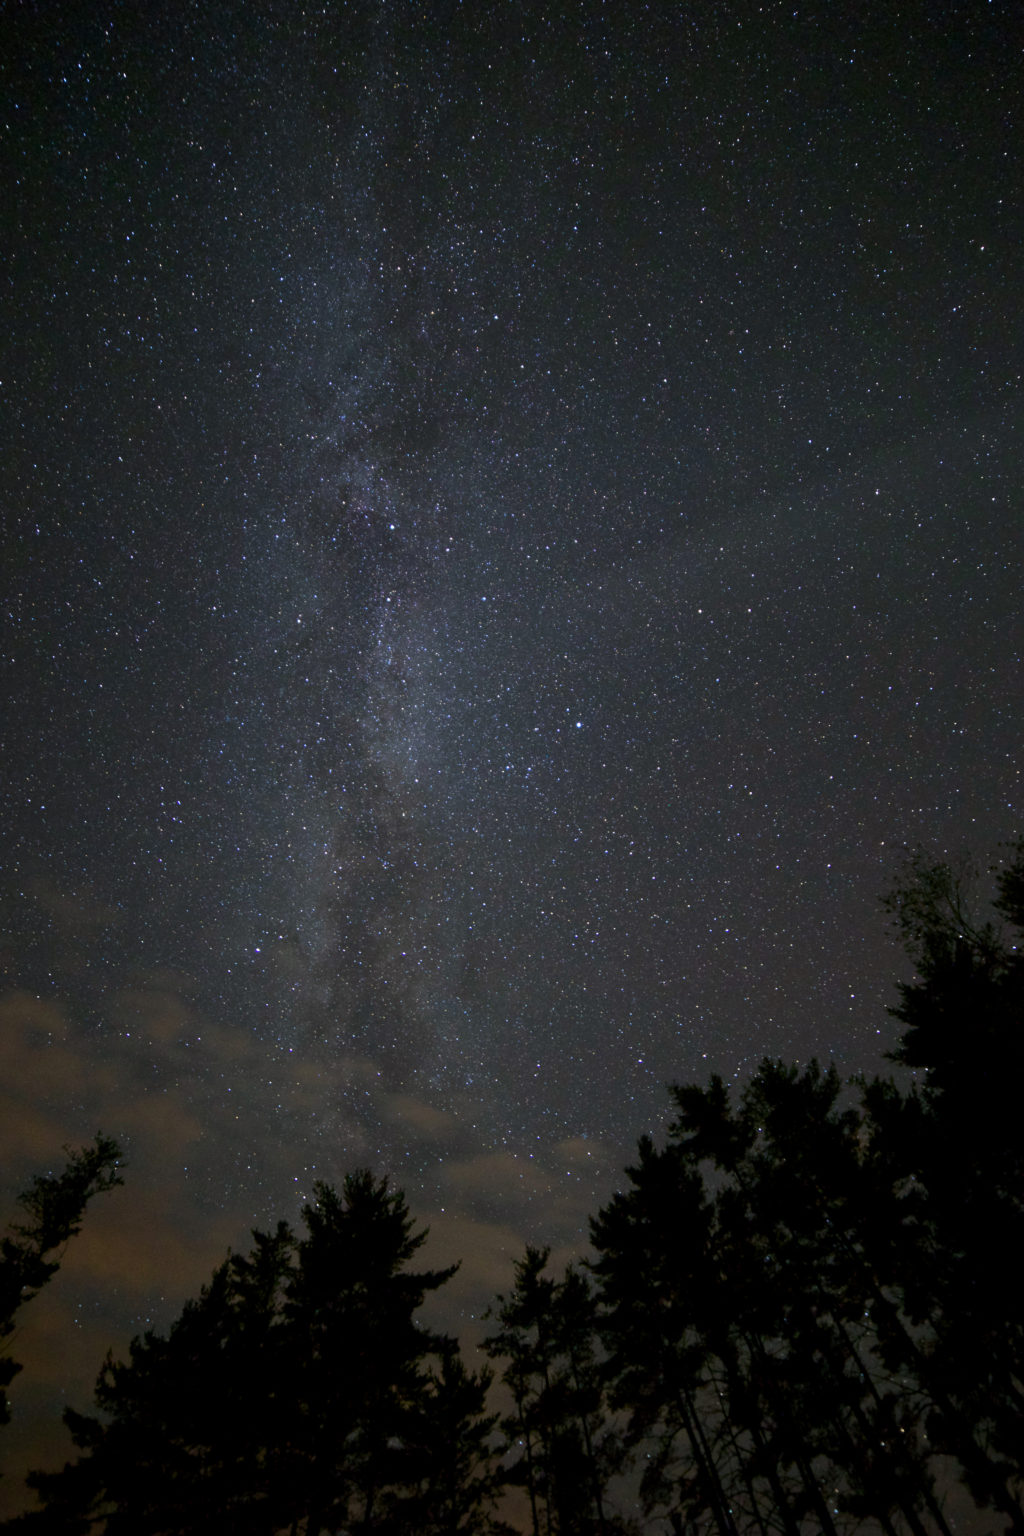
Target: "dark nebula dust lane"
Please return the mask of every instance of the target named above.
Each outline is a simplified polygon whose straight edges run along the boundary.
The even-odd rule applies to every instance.
[[[896,1035],[885,1009],[898,963],[877,905],[906,843],[983,854],[1020,829],[1021,121],[1013,23],[998,7],[635,6],[159,5],[132,12],[100,2],[14,9],[4,22],[3,655],[4,1154],[11,1184],[99,1126],[124,1140],[160,1266],[123,1239],[117,1304],[97,1267],[90,1317],[124,1334],[195,1288],[222,1249],[325,1177],[362,1163],[392,1172],[443,1239],[469,1255],[459,1304],[472,1311],[526,1235],[572,1250],[639,1133],[664,1121],[666,1081],[745,1074],[767,1053],[873,1072]]]

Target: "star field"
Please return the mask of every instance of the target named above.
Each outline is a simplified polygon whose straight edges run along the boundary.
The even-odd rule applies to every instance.
[[[124,1141],[149,1259],[113,1213],[76,1281],[94,1349],[78,1363],[87,1384],[108,1343],[174,1308],[253,1222],[288,1214],[312,1181],[364,1163],[393,1172],[450,1256],[467,1258],[459,1303],[471,1317],[528,1236],[571,1252],[639,1133],[663,1123],[666,1081],[743,1074],[765,1054],[833,1058],[844,1072],[880,1069],[897,960],[876,903],[908,842],[983,853],[1020,829],[1021,157],[1019,57],[1009,14],[997,6],[615,6],[189,5],[129,11],[105,3],[16,10],[5,25],[4,645],[5,1163],[11,1187],[97,1124]],[[36,1423],[65,1384],[50,1375],[11,1432],[15,1458],[51,1444]]]

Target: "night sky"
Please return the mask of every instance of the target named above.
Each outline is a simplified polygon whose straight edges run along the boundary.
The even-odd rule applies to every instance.
[[[0,1148],[7,1197],[101,1127],[125,1146],[127,1186],[94,1208],[58,1279],[25,1320],[0,1509],[18,1508],[20,1467],[62,1457],[61,1402],[84,1408],[106,1347],[170,1319],[250,1226],[294,1217],[313,1182],[364,1164],[392,1174],[432,1233],[429,1258],[466,1261],[444,1300],[446,1324],[467,1337],[528,1237],[570,1257],[640,1134],[665,1123],[667,1081],[743,1076],[765,1053],[877,1071],[897,1032],[885,1010],[902,965],[877,904],[907,843],[987,855],[1021,829],[1022,101],[1019,13],[1001,4],[331,4],[89,4],[11,4],[0,19],[3,108],[3,709],[0,718],[5,992],[0,1004]]]

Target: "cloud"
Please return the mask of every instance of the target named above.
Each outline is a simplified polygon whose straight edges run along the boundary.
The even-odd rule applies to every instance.
[[[63,1012],[56,1002],[22,990],[15,990],[0,998],[0,1044],[6,1039],[11,1029],[38,1039],[65,1038],[67,1031],[67,1022]]]
[[[116,908],[99,900],[93,892],[61,890],[48,878],[38,877],[28,882],[28,893],[36,905],[53,923],[55,928],[65,937],[83,938],[93,936],[117,922],[119,914]]]
[[[462,1160],[445,1163],[443,1181],[453,1198],[466,1203],[468,1208],[486,1213],[498,1206],[520,1205],[531,1200],[546,1200],[552,1192],[552,1181],[539,1162],[529,1157],[521,1157],[509,1152],[487,1152]]]
[[[555,1144],[552,1150],[555,1158],[571,1168],[605,1169],[612,1163],[613,1157],[610,1149],[592,1138],[579,1136],[565,1139]]]
[[[110,1067],[82,1050],[66,1010],[56,1001],[22,990],[13,990],[0,999],[0,1145],[5,1181],[17,1180],[20,1188],[26,1177],[54,1164],[64,1143],[77,1137],[90,1139],[94,1133],[93,1107],[116,1087],[116,1076]]]
[[[426,1264],[438,1269],[459,1262],[459,1270],[443,1289],[432,1298],[425,1310],[428,1320],[435,1325],[462,1334],[465,1323],[479,1320],[498,1292],[510,1289],[513,1279],[513,1264],[523,1251],[523,1235],[508,1223],[473,1220],[454,1211],[442,1210],[429,1215],[429,1239],[422,1252]]]
[[[382,1096],[380,1104],[382,1116],[394,1125],[410,1130],[427,1141],[435,1142],[454,1139],[459,1133],[459,1122],[453,1115],[409,1094],[394,1093]]]
[[[110,1013],[112,1023],[127,1034],[136,1035],[155,1043],[172,1045],[201,1033],[195,1014],[180,994],[158,987],[133,986],[124,989],[115,996]]]
[[[156,1090],[135,1099],[122,1107],[116,1119],[109,1122],[116,1125],[118,1135],[126,1139],[135,1158],[144,1157],[155,1166],[182,1166],[186,1160],[185,1153],[189,1145],[198,1142],[204,1135],[203,1123],[195,1112],[177,1095]]]

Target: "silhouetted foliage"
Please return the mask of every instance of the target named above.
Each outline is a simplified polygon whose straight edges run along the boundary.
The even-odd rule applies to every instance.
[[[942,1493],[955,1479],[1000,1526],[1024,1536],[1024,1309],[1018,1275],[1024,1244],[1024,1121],[1017,1109],[1024,1044],[1024,965],[1011,930],[1024,928],[1024,842],[995,873],[993,915],[979,920],[971,908],[971,872],[914,855],[886,903],[915,968],[892,1011],[905,1029],[892,1058],[914,1076],[843,1084],[833,1067],[768,1060],[735,1092],[720,1078],[670,1089],[674,1114],[662,1145],[643,1137],[625,1185],[592,1220],[593,1257],[555,1278],[548,1248],[528,1247],[490,1311],[485,1351],[498,1366],[507,1401],[501,1419],[485,1405],[491,1375],[467,1371],[454,1342],[416,1326],[416,1309],[453,1271],[409,1272],[420,1243],[402,1196],[364,1172],[347,1179],[341,1195],[320,1184],[298,1237],[284,1224],[225,1262],[167,1335],[134,1340],[127,1365],[108,1359],[95,1392],[101,1417],[65,1416],[82,1455],[59,1474],[33,1476],[45,1507],[8,1528],[87,1536],[386,1532],[476,1536],[507,1530],[493,1512],[502,1487],[523,1490],[534,1536],[623,1536],[640,1528],[612,1507],[627,1488],[649,1531],[747,1536],[841,1536],[861,1530],[892,1536],[951,1536]],[[44,1191],[30,1207],[36,1246],[51,1234]]]
[[[937,1488],[958,1470],[979,1507],[994,1509],[1013,1531],[1024,1531],[1024,1360],[1018,1254],[1024,1250],[1024,1124],[1016,1105],[1024,1047],[1024,970],[1018,950],[993,919],[978,920],[970,908],[970,873],[914,855],[886,903],[918,973],[901,987],[894,1014],[906,1028],[893,1059],[918,1071],[920,1084],[905,1092],[890,1081],[861,1082],[856,1102],[831,1069],[766,1061],[734,1101],[722,1079],[672,1089],[677,1114],[661,1150],[645,1138],[627,1188],[593,1222],[598,1329],[607,1349],[613,1401],[626,1415],[645,1512],[676,1530],[831,1532],[862,1526],[891,1533],[948,1532]],[[1018,929],[1024,916],[1024,845],[1017,843],[997,876],[995,912]]]
[[[230,1256],[164,1337],[152,1332],[134,1340],[126,1364],[108,1358],[96,1387],[97,1419],[68,1411],[65,1417],[81,1456],[59,1473],[30,1476],[45,1508],[13,1528],[105,1533],[109,1536],[226,1533],[417,1532],[488,1532],[494,1480],[485,1403],[486,1379],[462,1368],[454,1342],[419,1326],[415,1316],[427,1293],[446,1283],[455,1270],[412,1271],[408,1267],[427,1234],[415,1232],[403,1196],[365,1171],[346,1178],[342,1194],[321,1183],[303,1212],[304,1236],[281,1223],[273,1233],[256,1233],[250,1254]]]
[[[955,869],[916,853],[887,903],[916,967],[914,979],[901,985],[894,1013],[906,1029],[892,1058],[917,1070],[922,1088],[902,1101],[889,1089],[885,1106],[885,1150],[914,1200],[914,1221],[906,1226],[895,1279],[904,1311],[917,1331],[912,1343],[890,1344],[889,1359],[895,1368],[913,1370],[927,1399],[927,1428],[934,1443],[959,1459],[974,1499],[1001,1512],[1016,1530],[1023,1530],[1024,1314],[1020,1299],[1019,1255],[1024,1249],[1024,1119],[1020,1112],[1020,1086],[1024,1057],[1024,965],[1016,940],[991,919],[978,918],[970,900],[978,875],[965,861]],[[994,913],[1019,932],[1024,926],[1024,842],[1016,842],[995,875]],[[877,1114],[884,1090],[874,1089]]]
[[[608,1536],[621,1528],[607,1508],[607,1484],[620,1468],[622,1457],[616,1432],[607,1420],[601,1371],[595,1354],[596,1339],[592,1290],[583,1272],[569,1265],[560,1281],[545,1273],[551,1250],[528,1246],[522,1259],[515,1263],[513,1292],[498,1296],[487,1316],[499,1325],[483,1342],[489,1357],[503,1363],[502,1378],[514,1406],[502,1421],[507,1458],[505,1482],[527,1490],[534,1536],[582,1536],[583,1532]]]
[[[105,1192],[123,1183],[118,1167],[121,1155],[117,1142],[98,1133],[93,1144],[77,1151],[65,1148],[68,1160],[61,1173],[38,1175],[17,1199],[25,1213],[25,1220],[12,1224],[0,1242],[0,1346],[14,1334],[16,1314],[22,1305],[33,1298],[59,1269],[65,1246],[80,1230],[86,1206],[96,1194]],[[5,1390],[22,1367],[6,1353],[0,1356],[0,1425],[10,1422],[10,1406]]]

